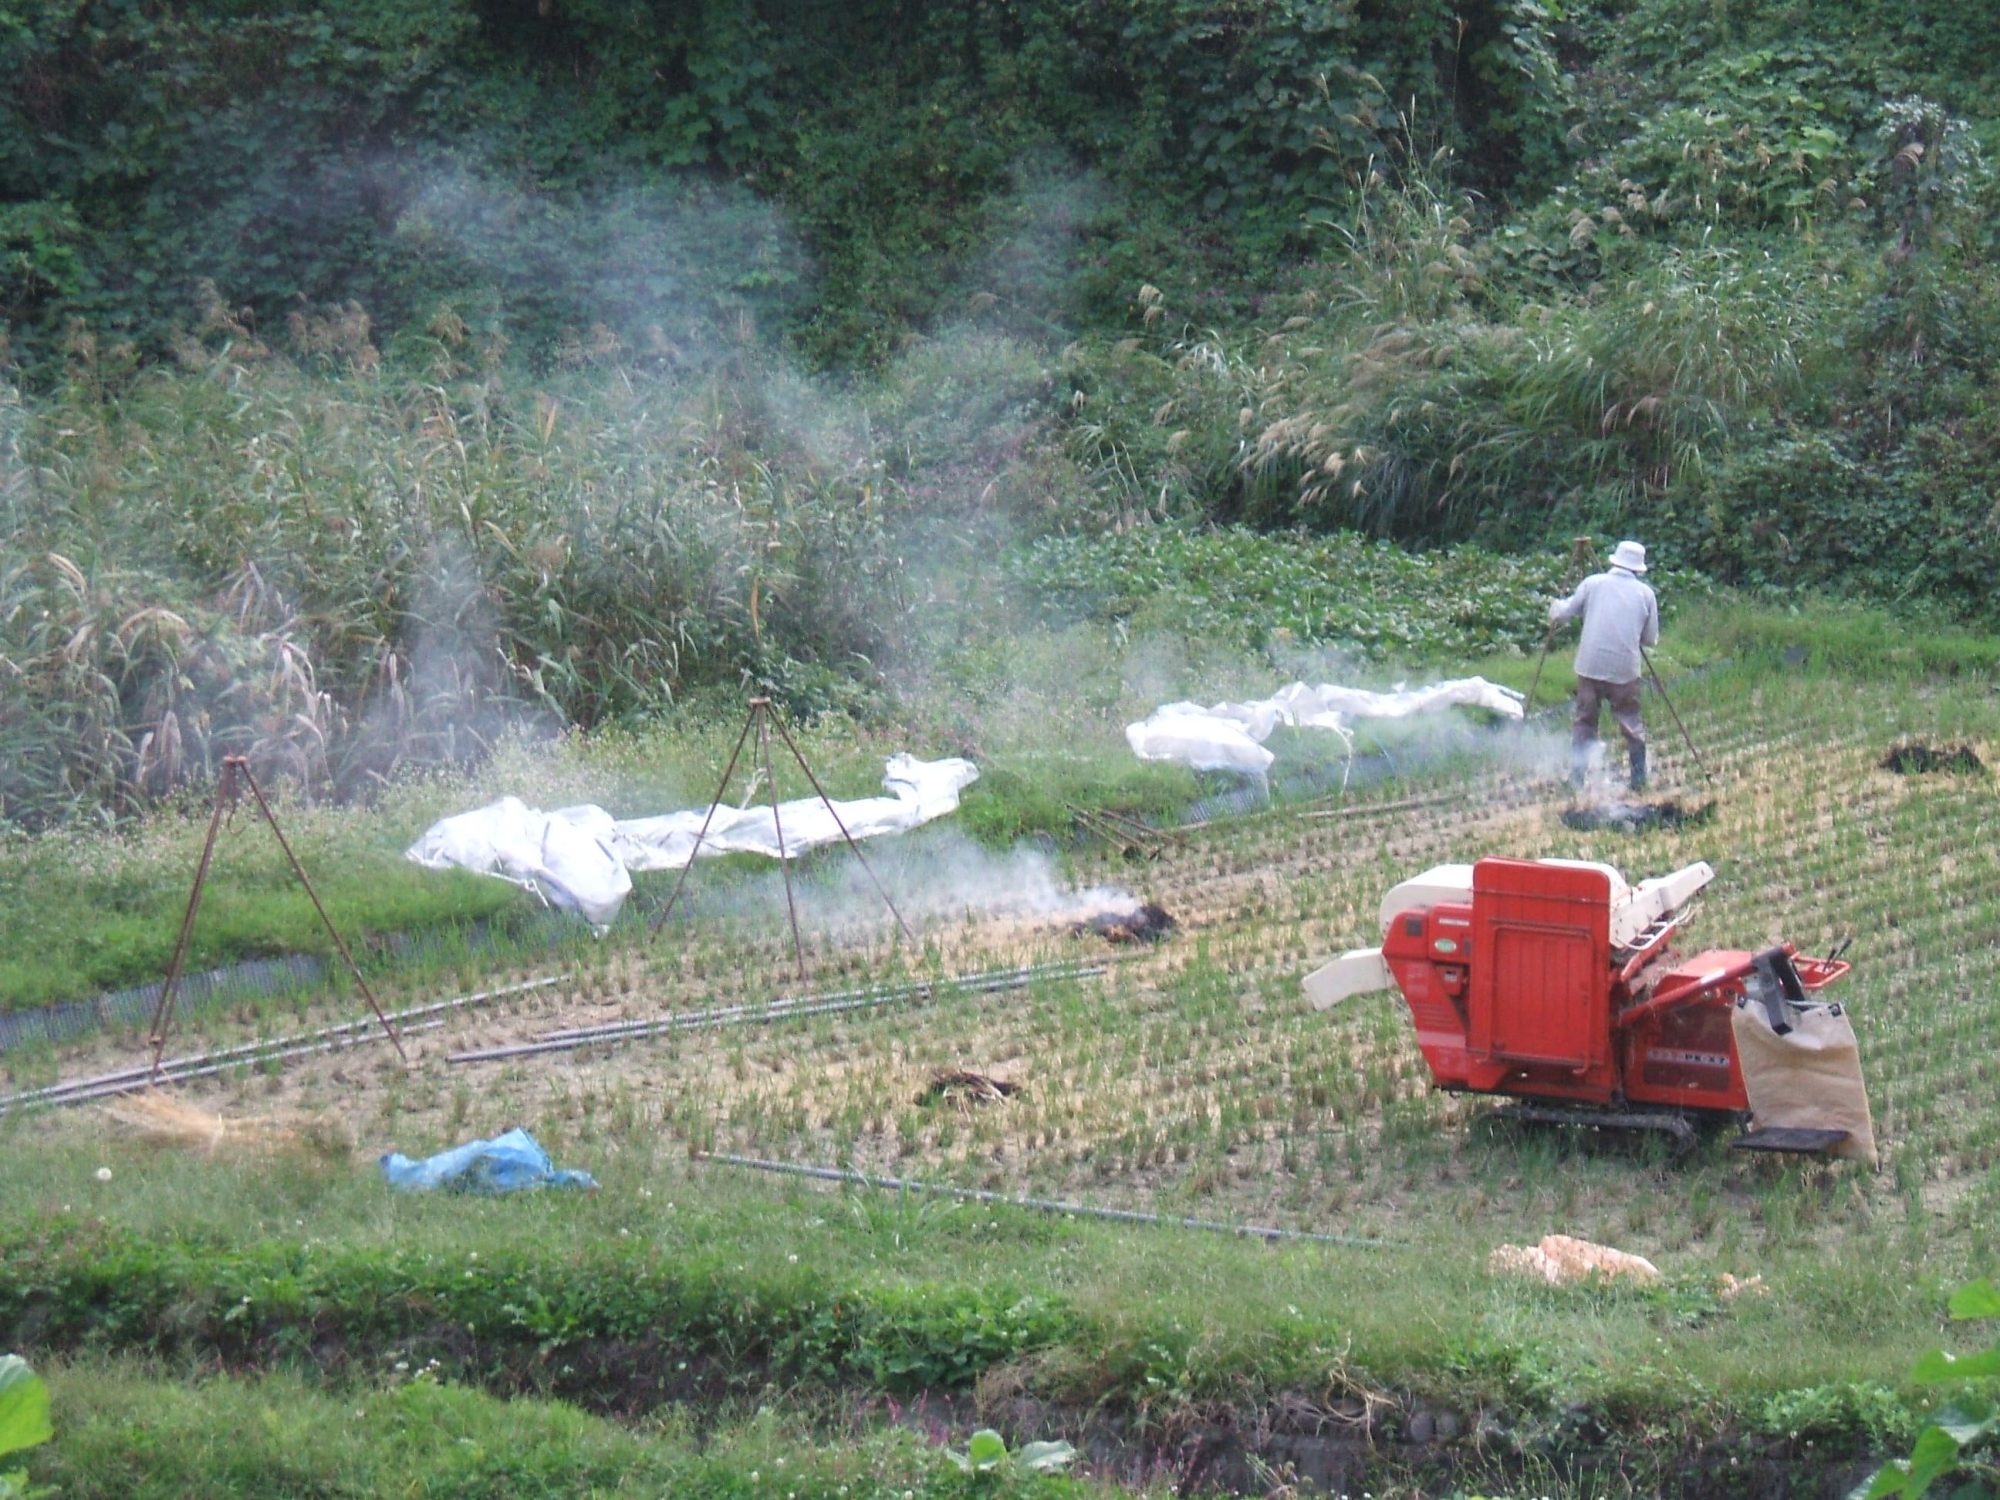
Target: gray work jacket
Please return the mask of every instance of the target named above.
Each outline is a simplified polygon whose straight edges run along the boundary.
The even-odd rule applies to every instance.
[[[1616,567],[1585,579],[1570,597],[1551,606],[1550,621],[1559,622],[1581,615],[1584,620],[1574,666],[1575,675],[1613,683],[1636,682],[1642,671],[1641,647],[1656,644],[1659,634],[1658,604],[1653,589],[1632,573]]]

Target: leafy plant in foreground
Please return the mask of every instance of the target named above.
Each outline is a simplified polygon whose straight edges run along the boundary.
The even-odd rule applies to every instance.
[[[0,1356],[0,1459],[49,1441],[53,1434],[49,1416],[49,1398],[45,1384],[18,1355]],[[0,1500],[28,1494],[26,1469],[0,1470]]]
[[[1075,1448],[1065,1441],[1041,1441],[1029,1443],[1011,1453],[1002,1435],[987,1427],[973,1433],[964,1452],[947,1449],[947,1455],[953,1464],[964,1473],[977,1477],[1017,1473],[1024,1475],[1059,1472],[1075,1458]]]
[[[1955,1500],[1975,1500],[2000,1494],[2000,1462],[1995,1461],[1996,1435],[2000,1435],[2000,1406],[1985,1396],[1968,1394],[1936,1414],[1920,1433],[1908,1459],[1891,1460],[1851,1493],[1850,1500],[1874,1500],[1890,1496],[1921,1497],[1941,1478],[1955,1481],[1948,1493]],[[1910,1377],[1921,1384],[2000,1378],[2000,1340],[1984,1351],[1961,1357],[1936,1349],[1919,1359]],[[2000,1319],[2000,1288],[1987,1279],[1961,1289],[1949,1301],[1949,1315],[1955,1320]]]

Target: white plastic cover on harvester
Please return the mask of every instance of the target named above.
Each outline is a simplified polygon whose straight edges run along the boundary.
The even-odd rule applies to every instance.
[[[1454,706],[1476,706],[1516,719],[1523,717],[1523,694],[1478,677],[1383,692],[1325,684],[1313,687],[1297,681],[1266,700],[1203,706],[1188,701],[1164,705],[1146,719],[1126,727],[1127,742],[1141,759],[1179,762],[1200,770],[1224,770],[1263,776],[1276,758],[1262,743],[1280,725],[1324,729],[1348,739],[1348,722],[1361,719],[1401,719]]]
[[[720,806],[619,821],[600,807],[587,805],[542,812],[513,797],[435,822],[406,852],[406,857],[429,869],[461,868],[506,879],[532,892],[559,909],[576,912],[601,931],[615,918],[631,888],[631,872],[681,868],[689,862],[706,818],[699,854],[755,853],[777,858],[781,839],[786,858],[840,839],[842,826],[855,840],[901,832],[956,810],[961,790],[979,777],[971,762],[955,758],[926,762],[902,753],[888,760],[883,783],[890,796],[825,803],[815,796],[780,804],[775,821],[769,804],[738,809]]]

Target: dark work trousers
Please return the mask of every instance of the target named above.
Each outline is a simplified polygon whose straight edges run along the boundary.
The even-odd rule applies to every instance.
[[[1630,751],[1643,754],[1647,742],[1641,716],[1639,678],[1621,684],[1585,677],[1577,677],[1572,736],[1573,750],[1581,751],[1597,739],[1601,705],[1608,705]]]

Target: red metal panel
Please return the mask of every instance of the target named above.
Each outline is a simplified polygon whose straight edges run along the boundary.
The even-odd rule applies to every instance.
[[[1663,1105],[1676,1108],[1734,1112],[1748,1108],[1736,1055],[1730,1015],[1739,986],[1729,982],[1691,1003],[1646,1015],[1620,1036],[1626,1094],[1630,1103]]]
[[[1472,1054],[1541,1070],[1558,1069],[1579,1078],[1598,1074],[1611,1083],[1609,921],[1610,879],[1600,870],[1489,857],[1475,864],[1473,880],[1473,955],[1468,1002],[1469,1042]]]
[[[1405,911],[1392,919],[1383,944],[1384,957],[1411,1012],[1416,1039],[1438,1086],[1463,1089],[1471,1083],[1471,1061],[1466,1050],[1463,996],[1466,989],[1472,912],[1468,905],[1447,903]]]

